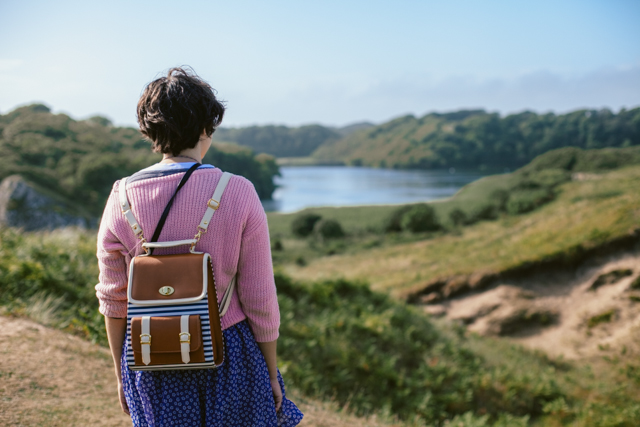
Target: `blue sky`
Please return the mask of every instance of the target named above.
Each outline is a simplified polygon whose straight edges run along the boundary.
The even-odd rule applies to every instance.
[[[521,1],[353,1],[180,1],[1,1],[0,10],[0,114],[23,104],[39,101],[79,119],[99,113],[122,125],[135,125],[135,105],[144,85],[172,66],[188,64],[216,88],[229,107],[224,126],[274,123],[292,125],[311,123],[341,125],[365,120],[379,123],[407,113],[422,115],[431,111],[449,111],[464,108],[483,108],[505,114],[525,110],[564,112],[580,108],[628,108],[640,105],[640,1],[607,0]]]

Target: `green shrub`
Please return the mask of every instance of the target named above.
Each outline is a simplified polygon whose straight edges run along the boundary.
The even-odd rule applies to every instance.
[[[553,193],[547,189],[521,189],[523,190],[512,191],[506,204],[506,210],[509,214],[514,215],[530,212],[540,206],[553,199]]]
[[[438,220],[434,208],[426,204],[413,205],[402,217],[401,224],[403,230],[414,232],[420,232],[440,230],[441,226]]]
[[[456,208],[449,212],[449,217],[454,226],[460,226],[466,224],[468,219],[466,214],[465,213],[465,212],[458,208]]]
[[[611,309],[597,315],[591,317],[588,321],[587,327],[592,328],[602,323],[608,323],[612,321],[616,313],[616,309]]]
[[[509,192],[504,189],[496,189],[490,194],[489,199],[490,203],[495,205],[498,210],[504,210],[509,197]]]
[[[316,223],[321,220],[321,216],[313,213],[299,214],[292,222],[291,226],[291,230],[294,235],[300,237],[306,237],[310,235],[313,231]]]
[[[282,251],[284,248],[282,242],[279,238],[274,238],[273,240],[272,238],[271,247],[272,251]]]
[[[402,227],[401,222],[404,215],[406,213],[411,209],[413,205],[403,205],[394,210],[385,220],[383,224],[383,229],[386,233],[393,232],[398,232],[402,231]]]
[[[468,217],[467,223],[472,224],[484,220],[494,220],[498,218],[499,214],[499,210],[498,206],[494,204],[489,202],[481,205],[477,207],[472,210]]]
[[[342,227],[338,221],[333,219],[325,219],[317,221],[314,227],[314,232],[319,236],[325,239],[330,239],[341,238],[345,236],[345,234]]]
[[[534,173],[526,174],[525,179],[533,184],[533,188],[546,188],[551,189],[563,183],[571,180],[571,174],[565,170],[559,169],[547,169]]]

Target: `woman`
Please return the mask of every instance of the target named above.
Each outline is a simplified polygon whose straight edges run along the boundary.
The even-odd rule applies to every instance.
[[[207,232],[199,241],[197,250],[211,254],[218,295],[222,295],[236,272],[237,284],[227,314],[221,319],[225,343],[225,363],[216,369],[172,371],[130,371],[125,359],[127,290],[127,270],[132,258],[142,253],[139,240],[135,237],[121,211],[118,202],[119,181],[115,183],[102,218],[98,238],[99,283],[96,287],[101,312],[105,317],[108,338],[115,366],[120,401],[123,411],[131,415],[134,426],[295,426],[303,417],[295,405],[285,397],[284,384],[276,366],[276,346],[280,319],[272,267],[266,216],[253,185],[241,176],[233,176]],[[148,239],[184,173],[196,162],[200,164],[211,144],[212,134],[223,118],[225,108],[216,98],[213,89],[192,72],[174,67],[166,76],[149,83],[139,100],[137,113],[141,132],[151,140],[154,151],[163,153],[162,161],[131,176],[125,184],[132,210]],[[221,170],[210,165],[201,165],[177,195],[159,239],[165,241],[191,238],[207,207],[207,202],[222,174]],[[180,253],[180,249],[172,248],[156,254]]]

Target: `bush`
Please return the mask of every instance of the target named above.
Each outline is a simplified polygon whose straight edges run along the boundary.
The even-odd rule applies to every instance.
[[[324,219],[326,220],[321,220],[316,223],[314,229],[315,233],[323,238],[328,239],[341,238],[345,236],[343,229],[338,221],[331,219]]]
[[[414,206],[410,205],[403,205],[393,211],[389,217],[384,221],[383,225],[383,229],[385,233],[394,232],[398,232],[402,231],[402,227],[401,223],[403,215],[406,213]]]
[[[554,197],[553,192],[548,189],[532,189],[528,190],[521,190],[512,192],[506,205],[506,210],[510,215],[515,215],[529,212],[553,199]]]
[[[459,226],[464,225],[467,221],[467,216],[464,211],[458,208],[456,208],[449,212],[449,217],[454,226]]]
[[[295,236],[302,237],[306,237],[310,235],[313,231],[316,223],[321,220],[322,216],[312,213],[308,213],[299,215],[294,219],[291,226],[292,228],[292,232]]]
[[[282,242],[279,238],[274,238],[271,243],[271,247],[272,251],[282,251],[284,248]]]
[[[499,214],[499,209],[496,205],[491,203],[487,203],[479,206],[472,211],[469,216],[467,223],[470,224],[483,220],[494,220],[498,218]]]
[[[509,192],[504,189],[496,189],[489,195],[489,201],[496,205],[497,210],[503,211],[509,198]]]
[[[426,204],[420,204],[411,207],[402,217],[401,224],[403,230],[414,232],[434,231],[442,228],[432,207]]]

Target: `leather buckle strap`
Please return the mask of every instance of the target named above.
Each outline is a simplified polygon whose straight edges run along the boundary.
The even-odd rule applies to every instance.
[[[151,361],[150,358],[151,351],[150,350],[151,345],[150,324],[150,316],[143,316],[141,320],[141,332],[140,339],[142,356],[142,360],[145,365],[149,365]]]
[[[191,336],[189,332],[189,315],[182,315],[180,321],[180,328],[181,332],[179,334],[181,351],[182,361],[186,364],[190,362],[190,340]]]
[[[190,345],[191,334],[186,332],[181,332],[179,335],[180,339],[180,343],[189,343]]]
[[[224,172],[217,184],[212,196],[207,203],[207,208],[203,217],[198,227],[198,231],[194,238],[197,243],[203,234],[207,232],[208,227],[214,214],[220,207],[222,195],[232,176],[232,174],[228,172]],[[195,251],[196,244],[192,244],[190,251]]]
[[[219,208],[220,204],[220,202],[211,198],[213,199],[209,199],[207,206],[215,210],[216,210]]]
[[[125,177],[120,180],[118,192],[119,192],[119,199],[120,205],[122,212],[130,226],[134,234],[144,244],[146,241],[144,237],[142,229],[134,215],[127,197],[126,190],[126,182],[129,177]],[[143,249],[147,252],[146,248]]]

